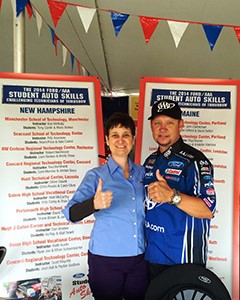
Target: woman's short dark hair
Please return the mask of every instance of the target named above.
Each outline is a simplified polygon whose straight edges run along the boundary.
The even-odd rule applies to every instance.
[[[134,121],[131,116],[130,117],[127,113],[117,112],[110,116],[106,123],[105,130],[105,135],[109,137],[109,133],[110,129],[111,129],[118,126],[128,128],[130,129],[133,136],[135,136],[135,125]]]

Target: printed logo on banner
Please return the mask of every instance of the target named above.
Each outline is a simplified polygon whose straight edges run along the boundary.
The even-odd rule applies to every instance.
[[[76,278],[80,278],[84,277],[85,274],[83,273],[76,273],[78,274],[74,274],[73,277]]]
[[[179,106],[186,108],[206,108],[206,109],[210,108],[219,109],[231,109],[231,92],[227,91],[208,91],[188,90],[184,90],[162,89],[153,89],[151,99],[151,106],[158,101],[166,100],[170,100],[178,102]]]
[[[14,104],[43,105],[90,105],[89,100],[88,88],[69,88],[38,86],[40,87],[34,86],[23,86],[7,85],[3,85],[3,89],[2,104]]]
[[[70,292],[69,293],[69,299],[76,295],[79,295],[81,300],[82,299],[83,299],[90,295],[91,295],[91,291],[89,287],[88,280],[89,279],[85,278],[85,274],[83,273],[77,273],[73,275],[74,280],[72,280],[72,288]]]

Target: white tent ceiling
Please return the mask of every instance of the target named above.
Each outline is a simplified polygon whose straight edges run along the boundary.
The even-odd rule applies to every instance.
[[[55,1],[56,6],[59,2],[68,4],[55,27],[47,0],[30,0],[34,11],[38,12],[43,21],[40,38],[37,34],[36,25],[34,30],[28,28],[38,21],[34,17],[30,20],[25,10],[27,32],[26,41],[28,50],[27,55],[32,57],[27,59],[27,72],[48,73],[51,68],[53,54],[45,54],[43,59],[48,60],[44,71],[42,67],[46,62],[41,61],[41,51],[47,52],[49,47],[43,35],[50,35],[48,27],[52,28],[59,39],[58,44],[59,53],[61,54],[60,46],[61,42],[90,75],[99,76],[105,91],[118,92],[124,91],[128,93],[138,91],[140,78],[147,76],[170,77],[240,79],[240,45],[234,29],[240,26],[240,0],[204,0],[200,1],[186,0],[71,0]],[[143,16],[161,19],[147,44],[143,30],[139,18]],[[212,50],[210,48],[209,42],[203,29],[203,24],[222,25],[222,30]],[[171,20],[189,24],[181,38],[178,47],[174,42],[173,35],[168,24]],[[77,7],[95,8],[96,11],[87,32],[84,28]],[[116,37],[111,16],[111,12],[130,15],[118,34]],[[5,1],[9,2],[9,0],[3,0],[3,6],[0,15],[0,26],[7,10]],[[0,64],[0,71],[6,71],[3,67],[3,60]],[[37,48],[33,48],[37,44]]]

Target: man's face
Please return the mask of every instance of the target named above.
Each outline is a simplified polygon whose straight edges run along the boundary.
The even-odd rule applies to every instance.
[[[180,134],[183,128],[184,124],[183,120],[179,120],[163,115],[159,115],[154,118],[151,122],[151,128],[153,137],[160,147],[160,151],[163,152],[166,150],[178,140],[180,136]]]

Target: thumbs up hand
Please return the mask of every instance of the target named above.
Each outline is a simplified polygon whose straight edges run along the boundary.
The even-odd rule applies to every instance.
[[[163,203],[167,203],[171,201],[171,196],[172,198],[173,191],[169,186],[165,179],[164,178],[160,173],[158,169],[156,172],[156,175],[157,181],[150,183],[148,187],[148,197],[154,202]]]
[[[102,180],[103,179],[99,178],[99,182],[98,185],[94,198],[93,202],[94,204],[94,209],[98,210],[101,209],[105,209],[110,207],[112,202],[112,192],[108,190],[108,191],[103,192],[102,189]]]

